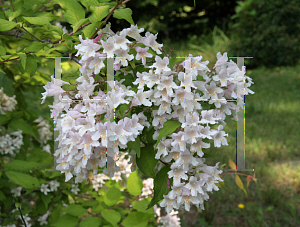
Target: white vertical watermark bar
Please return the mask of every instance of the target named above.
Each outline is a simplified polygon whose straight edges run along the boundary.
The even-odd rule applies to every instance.
[[[48,58],[54,58],[55,60],[54,74],[54,78],[57,79],[61,80],[62,67],[61,64],[61,58],[70,58],[68,57],[45,57]],[[54,151],[58,149],[59,145],[58,141],[55,141],[58,137],[61,132],[61,128],[58,128],[58,130],[54,130]],[[54,171],[56,170],[55,166],[56,160],[57,159],[54,155],[54,170],[50,169],[46,169],[46,171]],[[53,105],[55,105],[59,103],[59,97],[55,98],[55,94],[54,96],[54,101]],[[54,118],[54,125],[54,127],[56,123]],[[59,116],[60,118],[60,113],[58,117],[57,115],[57,120]],[[54,112],[53,111],[53,116],[55,116]],[[56,85],[55,83],[54,85]]]
[[[238,105],[243,106],[244,106],[244,109],[240,109],[236,114],[238,118],[237,122],[236,139],[236,163],[237,169],[235,170],[228,169],[228,171],[254,171],[254,169],[245,169],[245,96],[244,94],[244,99],[238,100]],[[245,73],[244,59],[247,58],[254,58],[252,57],[228,57],[231,58],[237,58],[237,65],[240,70],[244,70]],[[245,83],[245,77],[244,79],[244,85]],[[241,120],[244,119],[244,121]]]

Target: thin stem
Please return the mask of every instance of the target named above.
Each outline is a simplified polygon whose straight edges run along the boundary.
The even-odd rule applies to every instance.
[[[48,7],[44,6],[43,6],[42,10],[39,12],[41,13]],[[48,4],[53,0],[49,0],[47,4]],[[28,27],[28,25],[30,25],[29,21],[26,26]]]
[[[171,166],[171,164],[165,162],[160,159],[159,160],[159,161],[166,165]]]
[[[12,1],[13,0],[10,0],[11,5],[13,10],[13,12],[15,12],[14,7]],[[15,18],[16,23],[17,23],[17,19]]]
[[[117,7],[122,5],[128,2],[129,1],[131,0],[126,0],[124,1],[120,4],[120,2],[118,2],[116,6],[110,9],[110,13],[108,15],[105,19],[104,21],[107,22],[107,21],[113,13],[114,11]],[[96,33],[101,29],[104,24],[105,23],[102,23],[93,34],[90,38],[91,39],[96,35],[94,34],[98,34]]]
[[[23,27],[23,23],[21,27],[21,28],[27,32],[29,34],[40,42],[44,42],[44,41],[38,38],[32,34],[28,31],[26,31],[28,30]],[[51,42],[47,41],[45,42],[49,43]]]
[[[88,25],[92,23],[89,23],[91,22],[84,24],[77,29],[75,33],[82,29],[83,28]],[[61,39],[54,42],[51,43],[54,44],[59,43],[62,39],[61,37]],[[68,36],[72,36],[74,33],[72,32],[68,34],[70,35]]]

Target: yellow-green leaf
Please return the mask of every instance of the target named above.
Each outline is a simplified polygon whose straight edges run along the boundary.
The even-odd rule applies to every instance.
[[[41,25],[48,24],[50,23],[50,19],[49,18],[37,17],[22,17],[31,24],[37,25]]]
[[[8,31],[12,29],[18,25],[18,24],[12,21],[8,21],[3,19],[0,19],[0,31]]]
[[[234,170],[238,169],[236,168],[236,164],[233,162],[231,158],[229,158],[229,167]]]
[[[106,17],[109,13],[109,6],[90,6],[91,11],[93,12],[91,16],[90,15],[89,20],[93,23],[100,21],[102,21],[102,19]]]
[[[129,23],[134,24],[132,17],[132,10],[130,8],[127,8],[123,9],[116,9],[113,14],[113,17],[117,19],[124,19],[129,22]]]
[[[21,15],[21,10],[18,10],[13,12],[9,10],[7,10],[6,9],[5,14],[8,18],[10,22],[11,21]]]
[[[247,197],[247,193],[245,189],[242,181],[238,175],[236,175],[235,181],[238,187],[245,192],[245,193]]]

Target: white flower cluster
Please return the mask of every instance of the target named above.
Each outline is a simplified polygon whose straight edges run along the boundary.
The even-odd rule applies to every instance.
[[[0,153],[3,154],[10,154],[14,157],[16,153],[19,153],[19,148],[20,150],[21,145],[23,145],[23,141],[22,130],[19,130],[14,132],[0,137]]]
[[[13,97],[10,97],[5,94],[3,90],[3,87],[1,87],[0,92],[0,114],[5,114],[6,111],[13,111],[15,108],[15,104],[16,106],[17,102],[15,98],[17,96],[13,95]]]
[[[160,208],[158,208],[157,205],[154,205],[154,211],[157,217],[157,223],[159,223],[163,224],[164,227],[179,227],[181,226],[180,219],[177,215],[178,213],[178,211],[176,211],[172,210],[171,212],[164,216],[161,216],[160,210],[162,209]]]
[[[101,34],[94,40],[88,39],[84,40],[79,36],[81,43],[74,47],[79,51],[75,56],[81,55],[81,76],[76,80],[81,83],[74,98],[89,99],[106,99],[106,104],[97,104],[92,101],[81,103],[69,111],[71,104],[62,102],[57,105],[53,106],[52,117],[56,117],[63,109],[68,113],[62,115],[62,119],[55,119],[58,127],[62,127],[62,132],[58,139],[61,148],[55,152],[55,156],[59,156],[57,169],[66,173],[66,182],[73,176],[71,172],[76,175],[75,183],[87,178],[89,172],[92,168],[95,175],[99,167],[104,167],[105,163],[106,147],[115,142],[113,152],[107,152],[108,168],[102,171],[112,177],[119,167],[115,168],[113,158],[118,151],[118,145],[123,149],[127,148],[127,141],[134,141],[143,129],[144,125],[150,127],[143,113],[134,114],[131,119],[127,118],[120,120],[117,124],[113,122],[103,123],[95,120],[96,116],[106,113],[112,116],[113,110],[123,103],[129,104],[131,101],[131,106],[159,106],[158,110],[151,111],[154,117],[152,124],[155,130],[153,137],[156,141],[164,123],[168,120],[174,118],[180,121],[183,130],[170,135],[171,139],[160,140],[155,158],[167,162],[175,161],[171,166],[171,171],[168,172],[169,178],[173,178],[172,190],[166,195],[160,205],[165,206],[168,213],[174,208],[178,209],[180,205],[185,204],[185,209],[189,211],[191,202],[204,210],[203,201],[209,198],[207,192],[219,189],[215,184],[223,180],[217,175],[223,172],[217,170],[219,162],[215,167],[207,166],[204,161],[202,148],[210,148],[210,143],[203,142],[205,138],[214,140],[214,146],[228,145],[222,125],[218,125],[218,130],[211,129],[209,124],[216,124],[220,122],[225,126],[225,117],[244,107],[240,103],[244,95],[253,94],[248,88],[253,82],[233,61],[228,62],[227,52],[222,56],[220,52],[216,55],[218,59],[212,71],[207,68],[208,61],[201,62],[202,57],[191,57],[180,64],[185,68],[185,73],[173,71],[169,67],[169,58],[156,56],[153,66],[146,66],[146,57],[153,57],[147,50],[151,47],[158,55],[163,44],[158,44],[155,40],[157,35],[147,32],[145,38],[138,34],[144,30],[133,26],[115,34],[108,25],[101,32],[106,32],[101,41]],[[124,79],[118,82],[108,81],[110,87],[115,87],[116,94],[107,91],[107,95],[100,89],[98,95],[93,97],[94,89],[96,85],[92,74],[98,74],[104,66],[104,58],[117,55],[114,65],[115,71],[121,70],[125,75],[133,71],[126,72],[124,68],[120,69],[121,65],[126,66],[134,58],[133,54],[128,54],[129,50],[134,44],[125,38],[128,36],[145,45],[147,48],[135,48],[137,53],[135,59],[142,59],[145,68],[150,68],[149,72],[137,73],[137,79],[133,84],[138,85],[138,92],[136,93],[122,85]],[[44,86],[43,102],[46,96],[59,95],[60,100],[70,98],[66,95],[62,96],[64,91],[60,86],[68,83],[52,78],[52,82]],[[200,103],[193,101],[197,100],[209,99],[210,104],[214,103],[216,109],[204,110]],[[237,106],[225,99],[237,99]],[[181,81],[180,86],[173,82],[173,76],[177,76],[174,81]],[[199,74],[205,81],[196,81]],[[133,157],[131,166],[135,169],[135,161]],[[151,90],[144,91],[144,84]],[[194,175],[198,169],[204,172]],[[197,89],[192,92],[186,92],[192,88]],[[125,99],[125,95],[130,97]],[[108,105],[108,109],[103,107]]]
[[[153,180],[154,182],[153,178],[147,178],[149,179],[144,179],[143,182],[143,186],[142,193],[141,195],[146,197],[147,199],[153,192],[154,183]]]
[[[33,122],[38,123],[40,123],[36,126],[38,127],[38,132],[40,136],[40,141],[39,141],[41,145],[45,144],[49,140],[50,140],[52,136],[52,132],[50,131],[50,127],[49,123],[40,116],[40,117]],[[44,149],[49,149],[49,147],[47,147]]]
[[[117,171],[115,172],[113,177],[112,178],[103,173],[91,176],[90,179],[93,185],[93,188],[97,191],[105,184],[104,180],[108,180],[111,179],[116,181],[117,182],[121,180],[122,180],[121,174],[122,176],[122,173],[124,177],[127,178],[129,177],[132,171],[131,172],[131,168],[132,164],[129,164],[129,160],[131,159],[125,159],[125,155],[123,152],[120,157],[117,155],[113,158],[115,159],[119,159],[115,162],[120,169],[120,171]],[[125,189],[121,189],[122,192]]]
[[[44,193],[46,196],[48,192],[58,191],[57,190],[57,189],[60,185],[60,183],[55,180],[54,181],[50,181],[48,186],[48,184],[42,184],[41,187],[40,191]],[[50,189],[48,188],[49,186],[50,184]]]

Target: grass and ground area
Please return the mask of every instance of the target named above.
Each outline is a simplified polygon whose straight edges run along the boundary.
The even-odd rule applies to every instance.
[[[300,154],[299,150],[300,140],[300,65],[293,67],[277,67],[270,69],[263,67],[250,70],[246,69],[246,75],[252,77],[254,84],[249,88],[256,93],[246,96],[245,133],[245,157],[246,169],[255,169],[255,175],[257,182],[251,181],[247,189],[246,176],[240,176],[248,193],[248,198],[235,182],[235,175],[223,175],[226,189],[222,188],[218,192],[209,193],[210,197],[205,203],[205,211],[200,211],[192,204],[190,212],[181,211],[180,215],[182,227],[191,227],[195,226],[207,227],[211,226],[234,227],[279,227],[283,226],[290,227],[300,226]],[[226,163],[225,169],[227,169],[229,157],[235,162],[236,152],[236,122],[231,120],[232,116],[227,116],[225,130],[229,135],[227,139],[229,145],[216,148],[211,144],[210,153],[219,153],[215,156],[206,160],[206,164],[213,166],[219,161],[221,165]],[[191,51],[187,44],[182,43],[169,46],[176,48],[171,56],[187,56],[190,52],[194,56],[202,54],[198,51]],[[210,61],[212,67],[216,60],[217,47],[213,44],[211,52],[203,53],[207,56],[214,56],[213,59],[202,58]],[[253,172],[239,172],[245,174],[253,175]],[[244,209],[239,208],[238,204],[244,204]],[[169,45],[164,45],[167,54]]]

